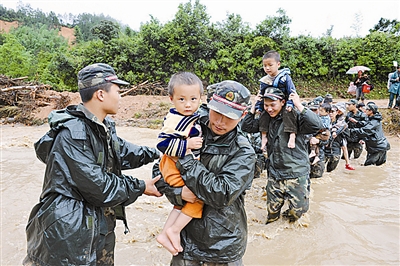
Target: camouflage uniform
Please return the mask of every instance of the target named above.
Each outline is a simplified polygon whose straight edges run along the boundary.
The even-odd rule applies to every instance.
[[[313,164],[311,163],[314,161],[314,157],[309,158],[310,166],[310,178],[318,178],[322,177],[325,169],[325,157],[324,146],[329,142],[324,140],[318,140],[321,141],[317,144],[319,149],[319,154],[318,156],[320,160],[317,163]],[[311,150],[311,145],[308,145],[309,149],[309,153]]]
[[[267,149],[269,160],[267,164],[268,180],[266,189],[267,193],[267,207],[268,211],[267,224],[278,219],[285,199],[289,199],[289,209],[285,214],[289,219],[292,222],[300,218],[303,213],[307,212],[309,204],[309,178],[310,168],[307,143],[310,135],[317,133],[323,126],[321,121],[317,115],[306,108],[302,112],[297,114],[297,133],[295,141],[295,148],[288,148],[287,144],[290,135],[284,131],[283,114],[284,108],[277,116],[272,117],[268,125],[267,135],[268,139],[267,145]],[[265,98],[275,101],[284,99],[284,95],[279,89],[273,88],[269,88],[264,95]],[[249,128],[250,133],[256,127],[257,121],[253,114],[247,114],[243,122],[245,128]],[[296,108],[293,112],[299,112]]]
[[[339,163],[341,155],[337,155],[338,154],[334,155],[330,155],[325,157],[325,162],[327,166],[327,172],[331,172],[337,168],[337,166]]]
[[[363,146],[358,142],[348,142],[347,145],[349,159],[352,153],[353,153],[355,159],[359,158],[361,155],[363,150]]]
[[[302,214],[307,212],[309,208],[309,203],[310,181],[307,175],[294,179],[289,179],[281,181],[277,181],[272,178],[268,178],[268,182],[266,187],[268,202],[267,201],[268,218],[267,223],[269,223],[279,219],[281,208],[283,207],[285,198],[289,201],[289,209],[282,214],[289,219],[289,221],[293,222],[300,218]]]
[[[323,176],[325,165],[325,157],[321,151],[320,149],[320,153],[319,157],[322,158],[316,164],[312,165],[311,164],[310,171],[310,178],[319,178]],[[312,160],[315,158],[311,158]]]

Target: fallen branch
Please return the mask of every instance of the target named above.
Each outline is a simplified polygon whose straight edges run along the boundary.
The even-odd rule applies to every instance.
[[[12,81],[16,81],[23,80],[28,78],[28,76],[23,77],[15,78],[9,79]]]
[[[146,81],[136,86],[134,86],[128,90],[120,94],[121,98],[122,97],[126,95],[137,88],[141,86],[142,86],[148,82],[148,80],[146,80]]]
[[[52,87],[49,85],[36,85],[34,86],[15,86],[6,88],[2,88],[1,91],[4,92],[19,90],[29,89],[30,90],[44,89],[48,89]]]

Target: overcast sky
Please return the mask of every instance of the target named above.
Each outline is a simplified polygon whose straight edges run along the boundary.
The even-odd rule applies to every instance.
[[[380,18],[393,19],[400,21],[400,0],[379,0],[373,1],[351,0],[311,0],[288,0],[200,0],[200,3],[206,6],[212,22],[221,22],[225,20],[227,12],[237,14],[253,28],[268,16],[275,16],[278,8],[282,8],[292,20],[290,27],[292,37],[301,34],[309,34],[314,37],[320,37],[333,25],[332,36],[336,38],[347,36],[355,36],[355,32],[352,26],[355,25],[357,13],[363,22],[359,26],[359,36],[365,36],[372,27],[377,24]],[[122,23],[128,25],[135,30],[139,30],[140,24],[149,21],[151,15],[163,23],[167,22],[173,19],[180,3],[186,3],[190,0],[71,0],[23,0],[22,4],[29,4],[34,9],[39,9],[46,13],[52,11],[58,14],[70,13],[77,15],[82,13],[101,14],[107,15],[118,20]],[[20,1],[16,0],[0,0],[0,4],[5,7],[15,9]]]

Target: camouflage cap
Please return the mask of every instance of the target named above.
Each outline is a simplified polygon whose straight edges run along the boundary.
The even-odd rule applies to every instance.
[[[365,105],[365,109],[368,110],[372,111],[374,114],[378,112],[378,106],[373,102],[369,102]]]
[[[114,83],[120,85],[129,85],[129,83],[125,81],[118,79],[113,68],[107,64],[101,63],[94,63],[96,64],[89,65],[85,67],[78,72],[78,87],[80,90],[83,89],[90,88],[97,85],[104,84],[108,82]]]
[[[319,105],[314,103],[310,103],[310,104],[306,106],[311,110],[318,110],[319,109]]]
[[[278,100],[282,100],[285,99],[285,95],[282,91],[281,89],[273,87],[269,87],[271,88],[267,88],[264,94],[261,98],[266,98],[270,99],[274,101]]]
[[[215,84],[215,86],[211,85],[215,90],[214,94],[208,104],[209,108],[229,118],[234,119],[239,119],[250,104],[250,97],[251,95],[248,89],[240,83],[235,81],[227,80],[219,83]]]
[[[207,86],[206,90],[207,94],[207,98],[206,96],[207,104],[212,98],[212,97],[215,92],[217,87],[218,87],[219,83],[215,83],[217,84],[212,84],[208,86]]]

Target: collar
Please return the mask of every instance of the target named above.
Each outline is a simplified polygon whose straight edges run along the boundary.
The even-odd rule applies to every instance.
[[[108,133],[108,128],[106,124],[105,125],[106,121],[105,119],[104,122],[100,121],[93,113],[91,113],[82,103],[77,106],[77,111],[81,111],[89,120],[103,127],[106,133],[107,131]]]

